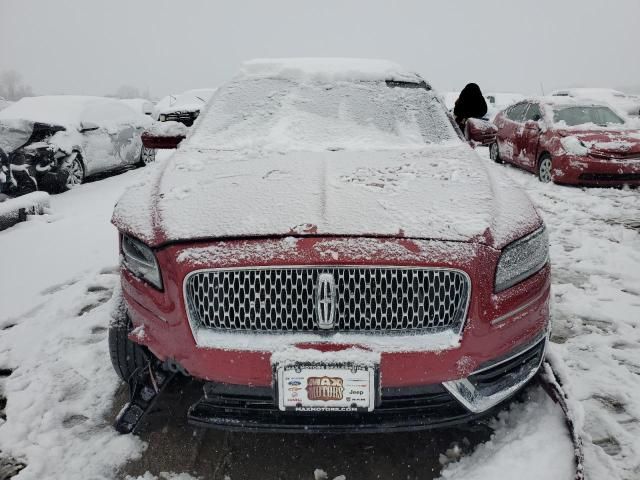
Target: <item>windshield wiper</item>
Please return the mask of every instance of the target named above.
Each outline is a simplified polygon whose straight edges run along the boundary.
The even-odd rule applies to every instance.
[[[393,88],[419,88],[424,89],[428,91],[431,90],[431,86],[424,81],[420,82],[399,81],[393,80],[386,80],[385,82],[388,87]]]

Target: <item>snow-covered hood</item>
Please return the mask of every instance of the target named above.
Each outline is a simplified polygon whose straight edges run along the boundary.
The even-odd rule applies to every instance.
[[[561,136],[570,136],[574,137],[585,145],[591,152],[606,154],[622,154],[626,156],[640,156],[640,131],[636,130],[621,130],[617,131],[609,130],[586,130],[582,131],[578,130],[561,131]]]
[[[501,176],[490,174],[476,153],[463,143],[450,146],[434,146],[419,150],[398,150],[362,152],[294,152],[269,154],[181,149],[157,169],[146,182],[129,189],[116,205],[113,222],[119,229],[134,235],[153,246],[176,241],[231,238],[298,236],[339,236],[400,237],[482,243],[499,247],[537,228],[541,221],[526,195]]]

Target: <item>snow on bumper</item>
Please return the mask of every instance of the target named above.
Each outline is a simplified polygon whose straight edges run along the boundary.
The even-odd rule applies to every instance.
[[[162,268],[165,290],[161,293],[122,269],[124,299],[136,330],[130,335],[134,341],[146,345],[159,359],[176,361],[193,376],[204,380],[229,384],[272,387],[274,364],[300,358],[319,360],[347,355],[355,362],[373,362],[378,366],[381,388],[411,387],[442,384],[470,411],[485,410],[509,396],[530,379],[540,365],[538,361],[530,371],[491,385],[506,393],[496,396],[479,387],[475,389],[475,397],[463,394],[459,381],[466,379],[473,383],[474,375],[496,365],[502,359],[509,358],[524,345],[538,345],[548,328],[549,266],[518,285],[497,294],[493,293],[493,276],[499,252],[480,245],[439,242],[415,242],[392,240],[410,253],[392,256],[388,247],[385,256],[372,257],[369,252],[362,252],[362,260],[352,252],[352,263],[431,267],[456,268],[469,273],[472,286],[467,318],[461,333],[448,331],[430,334],[364,334],[335,333],[320,335],[316,333],[256,333],[193,331],[187,315],[183,289],[184,277],[198,268],[231,268],[240,262],[255,266],[256,259],[217,256],[216,265],[208,256],[184,262],[177,261],[185,247],[171,246],[156,252]],[[296,263],[296,252],[290,252],[281,258],[266,246],[260,261],[267,265]],[[301,255],[315,264],[334,265],[345,260],[333,254],[309,259],[308,247]],[[309,238],[298,242],[321,243],[322,240]]]

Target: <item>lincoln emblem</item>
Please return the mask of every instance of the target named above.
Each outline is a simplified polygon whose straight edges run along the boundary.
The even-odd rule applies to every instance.
[[[318,327],[321,329],[333,329],[336,306],[336,287],[334,278],[331,273],[321,273],[318,277],[316,289],[316,307]]]

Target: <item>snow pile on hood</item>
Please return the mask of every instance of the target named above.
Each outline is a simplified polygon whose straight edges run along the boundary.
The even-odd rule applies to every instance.
[[[580,140],[574,136],[569,136],[567,137],[562,137],[560,141],[563,147],[567,153],[579,156],[586,155],[589,151],[586,145]]]
[[[296,81],[315,81],[324,82],[347,81],[381,81],[390,80],[420,83],[422,80],[420,76],[403,68],[398,64],[384,60],[374,59],[348,58],[286,58],[276,59],[255,59],[244,62],[240,72],[240,76],[255,78],[275,78]]]
[[[350,152],[308,152],[266,156],[259,154],[179,150],[145,183],[130,189],[117,204],[113,219],[117,227],[152,245],[173,241],[200,239],[297,236],[312,235],[404,237],[459,241],[477,241],[499,246],[530,232],[540,225],[540,220],[528,198],[499,175],[489,174],[476,154],[465,144],[454,147],[443,145],[412,151]]]

